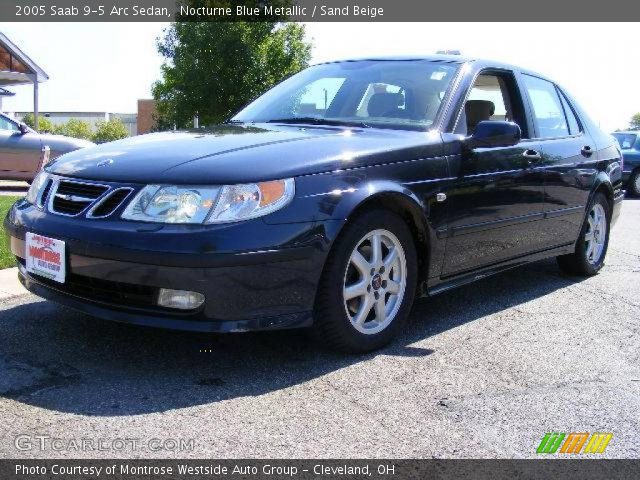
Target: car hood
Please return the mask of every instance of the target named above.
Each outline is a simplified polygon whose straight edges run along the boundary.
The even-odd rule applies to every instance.
[[[256,126],[222,125],[206,131],[169,132],[144,135],[71,152],[60,157],[47,167],[47,171],[61,175],[95,180],[137,183],[228,184],[285,178],[348,168],[441,155],[441,139],[438,133],[375,129],[341,128],[261,124]]]

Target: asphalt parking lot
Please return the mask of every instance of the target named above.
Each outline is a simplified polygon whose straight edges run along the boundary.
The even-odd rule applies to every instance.
[[[99,321],[28,295],[0,304],[0,458],[117,457],[276,458],[465,457],[532,457],[545,432],[613,432],[605,457],[636,457],[640,456],[640,354],[640,200],[627,200],[613,233],[607,263],[600,275],[586,280],[561,275],[553,260],[533,264],[433,298],[419,301],[412,315],[413,322],[397,342],[378,353],[362,356],[346,356],[319,350],[300,332],[215,336],[148,329]],[[107,450],[78,451],[68,447],[71,439],[105,439]],[[148,439],[184,439],[188,451],[175,449],[152,451]],[[37,436],[63,439],[62,450],[40,449]],[[140,445],[115,451],[117,439],[140,439]],[[32,441],[16,446],[16,437]]]

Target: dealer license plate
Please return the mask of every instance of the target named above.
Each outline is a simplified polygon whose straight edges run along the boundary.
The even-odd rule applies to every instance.
[[[50,279],[60,283],[64,283],[66,274],[65,267],[65,242],[60,240],[51,238],[36,234],[27,232],[25,240],[26,260],[26,270],[30,273]]]

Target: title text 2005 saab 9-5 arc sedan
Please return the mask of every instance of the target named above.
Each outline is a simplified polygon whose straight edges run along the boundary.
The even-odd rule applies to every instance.
[[[102,318],[138,324],[204,331],[229,332],[314,326],[319,337],[333,347],[348,351],[369,351],[388,343],[406,321],[415,296],[438,293],[514,266],[554,256],[562,269],[574,274],[594,275],[603,267],[612,223],[618,218],[622,197],[620,151],[615,139],[601,131],[562,88],[547,78],[512,66],[452,56],[385,58],[325,63],[308,68],[268,91],[223,125],[204,131],[158,133],[102,145],[64,155],[40,172],[26,198],[14,204],[5,221],[22,282],[32,292]]]

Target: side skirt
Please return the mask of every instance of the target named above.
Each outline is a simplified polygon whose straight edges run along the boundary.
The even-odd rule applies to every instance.
[[[475,282],[489,276],[493,275],[524,265],[537,261],[556,256],[573,253],[575,246],[574,242],[562,246],[537,252],[492,265],[444,279],[440,278],[423,288],[423,296],[433,296],[451,289]]]

